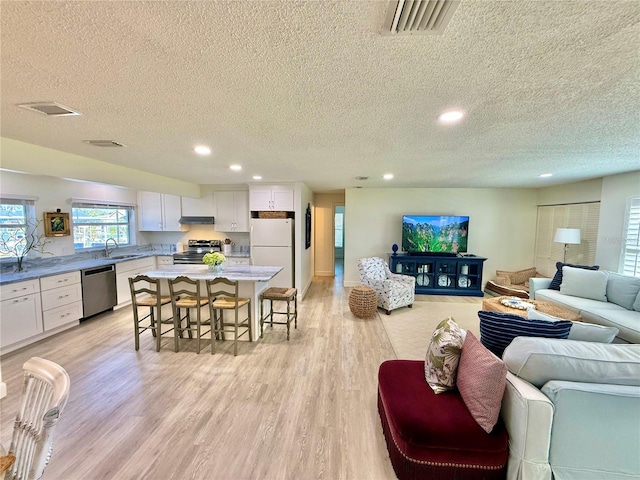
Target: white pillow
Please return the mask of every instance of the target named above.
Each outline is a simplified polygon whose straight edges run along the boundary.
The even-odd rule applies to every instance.
[[[563,266],[562,269],[563,275],[560,290],[562,294],[591,299],[607,302],[606,291],[608,276],[607,271],[592,270]]]
[[[504,351],[503,359],[509,371],[539,388],[550,380],[563,380],[577,382],[640,386],[640,344],[608,344],[536,337],[516,337]]]
[[[569,334],[568,339],[592,342],[607,343],[611,343],[618,334],[620,329],[593,324],[580,322],[573,322]],[[528,309],[526,318],[536,320],[558,321],[565,320],[538,311],[534,309]]]

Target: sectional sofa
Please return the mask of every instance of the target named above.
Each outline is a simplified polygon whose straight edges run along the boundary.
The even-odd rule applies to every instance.
[[[532,299],[547,301],[580,313],[584,322],[614,327],[619,329],[617,341],[622,341],[630,343],[640,343],[640,278],[621,275],[616,273],[598,270],[590,270],[561,265],[562,273],[560,280],[559,290],[553,288],[552,279],[546,278],[530,278],[530,295]],[[558,274],[553,279],[557,285]]]

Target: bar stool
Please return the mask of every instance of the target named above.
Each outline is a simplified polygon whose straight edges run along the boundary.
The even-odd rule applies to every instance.
[[[224,277],[218,277],[214,279],[206,280],[206,284],[208,297],[213,300],[209,305],[213,331],[217,340],[218,336],[225,341],[225,332],[234,334],[234,356],[237,356],[237,351],[238,339],[248,332],[249,341],[252,342],[251,307],[251,298],[239,298],[238,289],[239,285],[237,281],[232,281]],[[224,310],[233,310],[235,314],[233,322],[227,322],[224,318]],[[240,320],[239,315],[240,308],[247,305],[247,315],[244,319]],[[214,342],[212,333],[212,354],[214,351]],[[226,330],[225,327],[233,327],[233,330]],[[245,329],[239,334],[239,328]]]
[[[263,292],[260,296],[260,317],[261,339],[263,335],[263,326],[267,318],[269,318],[269,323],[273,328],[273,324],[287,325],[287,340],[289,340],[290,326],[291,321],[294,320],[294,328],[297,328],[297,288],[292,288],[270,287]],[[286,301],[287,305],[287,312],[274,311],[273,306],[273,301]],[[286,316],[286,321],[278,322],[273,320],[274,314]],[[264,300],[270,301],[270,310],[264,316]],[[294,301],[294,307],[292,313],[290,303]]]
[[[139,343],[140,333],[151,329],[153,337],[156,337],[156,351],[160,351],[161,343],[161,336],[172,331],[173,327],[162,332],[162,325],[173,325],[173,317],[163,318],[161,310],[163,306],[171,303],[171,296],[161,296],[160,281],[143,275],[139,275],[128,279],[129,281],[132,303],[134,324],[135,346],[135,351],[139,350]],[[140,318],[138,309],[141,307],[149,307],[149,313],[141,318]],[[142,323],[147,319],[149,323]]]
[[[201,295],[201,287],[200,282],[185,276],[179,276],[174,279],[169,279],[169,285],[173,314],[174,329],[178,333],[175,336],[175,351],[178,352],[179,348],[179,341],[178,337],[182,338],[185,330],[191,339],[195,332],[196,338],[196,353],[200,354],[200,342],[202,337],[208,333],[211,333],[211,353],[214,354],[214,346],[212,318],[202,319],[202,307],[206,307],[209,303],[209,297]],[[194,326],[192,323],[191,311],[195,309],[196,313],[196,319]],[[202,331],[202,326],[210,326],[209,330]],[[182,326],[183,320],[186,320],[186,326]],[[182,317],[181,309],[185,313]]]

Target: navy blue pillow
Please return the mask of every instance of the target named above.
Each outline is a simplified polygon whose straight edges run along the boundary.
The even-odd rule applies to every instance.
[[[539,337],[565,339],[568,337],[572,325],[571,321],[561,321],[531,320],[517,315],[488,311],[479,311],[480,325],[481,343],[496,355],[501,358],[504,350],[516,336]]]
[[[598,270],[600,266],[594,265],[596,266],[591,266],[577,265],[560,262],[557,262],[556,265],[557,271],[548,288],[550,289],[559,291],[563,276],[562,269],[563,266],[586,269],[587,270]]]

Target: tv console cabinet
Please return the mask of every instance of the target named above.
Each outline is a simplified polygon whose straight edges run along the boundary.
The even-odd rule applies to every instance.
[[[390,270],[395,273],[413,276],[416,280],[415,293],[420,294],[470,296],[482,297],[482,276],[483,264],[486,258],[474,256],[417,256],[402,254],[389,254],[389,260]]]

